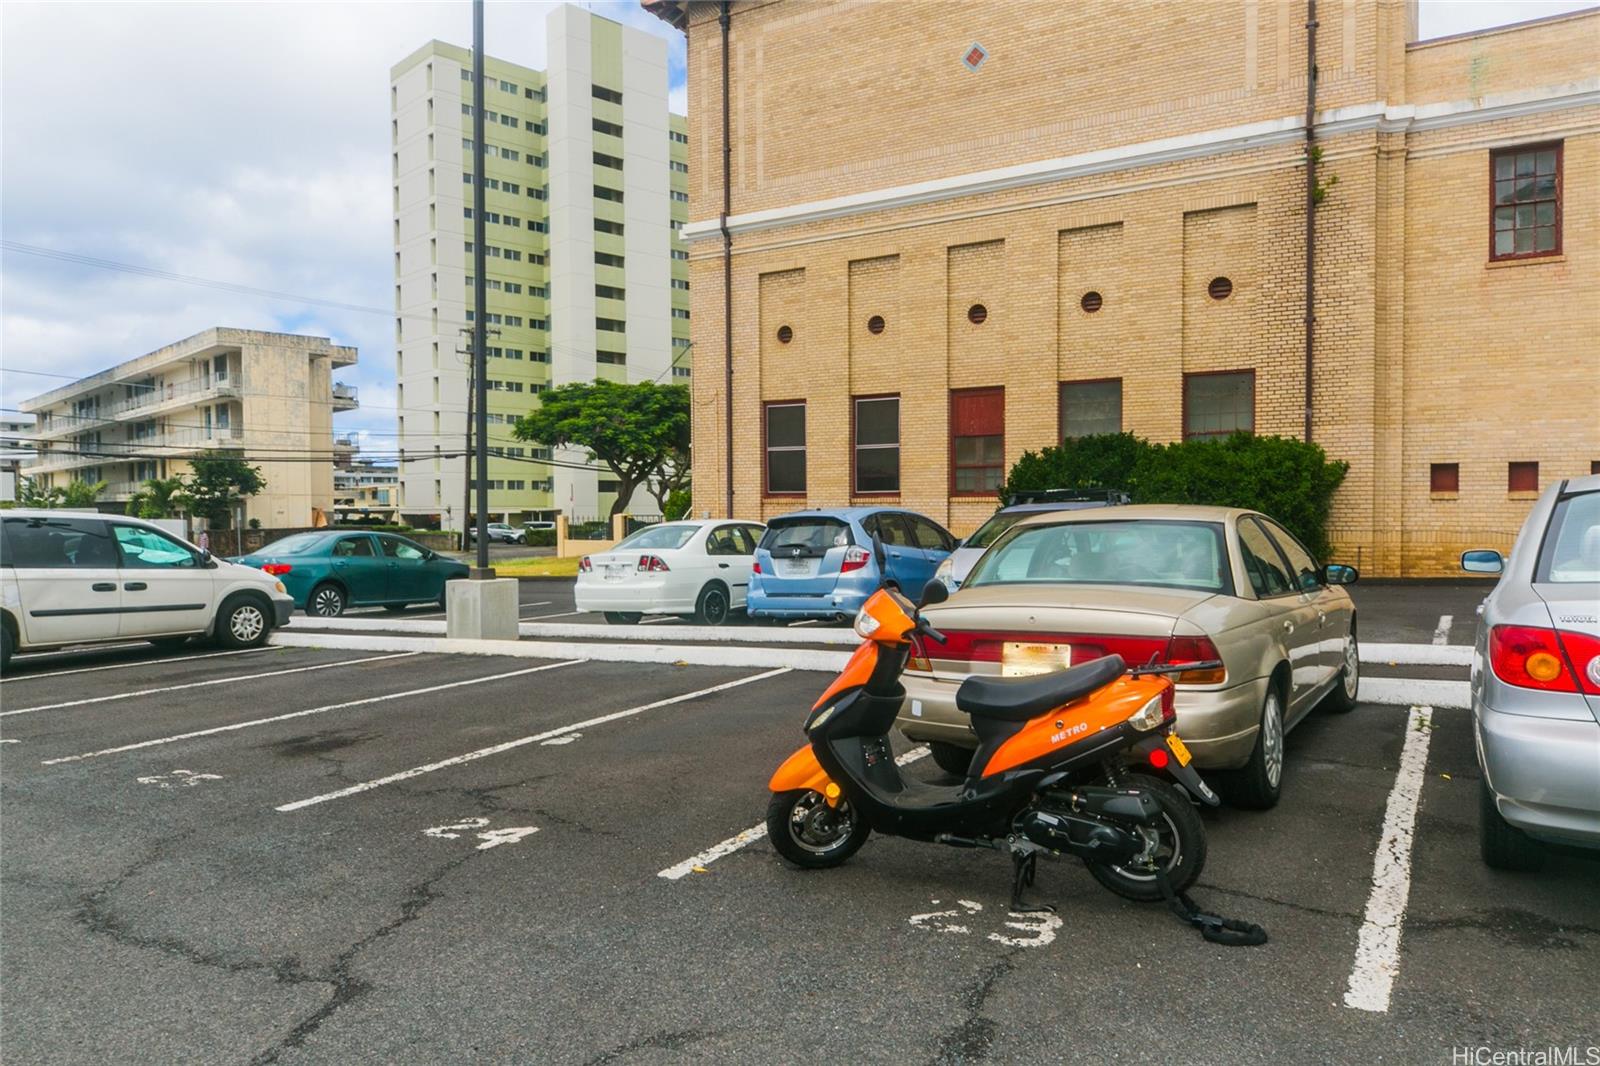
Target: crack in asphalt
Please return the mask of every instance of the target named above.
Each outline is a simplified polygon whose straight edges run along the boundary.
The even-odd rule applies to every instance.
[[[997,1023],[983,1016],[983,1011],[998,982],[1013,971],[1018,951],[1012,950],[985,969],[980,975],[960,996],[967,1016],[939,1037],[930,1066],[945,1066],[949,1064],[980,1062],[987,1058],[999,1027]]]
[[[648,1050],[681,1051],[696,1043],[720,1034],[720,1030],[702,1029],[660,1030],[607,1051],[587,1060],[583,1066],[599,1066],[616,1061],[623,1056],[635,1051]]]
[[[1325,909],[1269,896],[1256,894],[1205,882],[1196,882],[1195,888],[1216,892],[1230,896],[1281,907],[1303,913],[1321,917],[1342,919],[1355,923],[1363,921],[1363,915],[1352,912]]]
[[[1578,950],[1583,946],[1574,937],[1600,937],[1600,928],[1578,924],[1564,924],[1525,910],[1508,907],[1492,907],[1464,915],[1447,918],[1408,918],[1406,925],[1408,934],[1439,931],[1476,930],[1512,946],[1539,949]]]

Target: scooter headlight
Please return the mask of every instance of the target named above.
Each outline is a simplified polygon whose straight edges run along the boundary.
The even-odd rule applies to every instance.
[[[1165,723],[1166,719],[1163,706],[1163,698],[1160,694],[1153,697],[1135,714],[1128,721],[1136,730],[1147,731],[1157,729]]]
[[[855,632],[864,639],[870,639],[875,632],[880,628],[880,622],[863,608],[858,612],[853,627]]]

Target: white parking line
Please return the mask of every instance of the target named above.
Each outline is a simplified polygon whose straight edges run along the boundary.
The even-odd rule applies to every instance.
[[[719,692],[789,673],[787,667],[764,672],[677,696],[671,697],[521,738],[360,783],[343,789],[278,806],[277,812],[290,812],[333,800],[347,797],[429,773],[495,755],[527,745],[580,731],[663,707],[686,702]]]
[[[399,653],[257,673],[119,693],[0,712],[0,717],[95,704],[144,696],[185,690],[354,665],[417,655],[420,651],[406,651]]]
[[[1440,616],[1438,624],[1434,632],[1432,640],[1432,645],[1447,645],[1453,621],[1453,615],[1445,614]]]
[[[6,682],[17,682],[43,679],[83,673],[146,666],[154,666],[198,659],[204,659],[253,653],[268,650],[267,646],[256,647],[230,651],[216,651],[184,656],[144,659],[130,662],[79,668],[35,674],[8,677],[0,680]]]
[[[432,693],[445,690],[511,678],[579,663],[584,660],[573,660],[514,671],[355,700],[165,737],[81,754],[42,761],[42,765],[54,765],[68,763],[201,737],[219,734],[332,711]]]
[[[1431,706],[1412,706],[1409,712],[1399,769],[1387,803],[1383,831],[1375,856],[1372,888],[1344,1001],[1348,1008],[1376,1012],[1388,1012],[1393,983],[1398,972],[1400,940],[1409,893],[1411,860],[1415,821],[1423,782],[1431,733]]]
[[[1463,709],[1472,706],[1469,681],[1362,676],[1358,682],[1358,702],[1402,706],[1427,705],[1433,707]]]
[[[544,618],[569,617],[575,615],[592,613],[594,612],[576,611],[572,611],[532,616],[532,620]]]
[[[677,864],[659,872],[658,877],[676,882],[695,870],[730,854],[767,835],[767,825],[763,822],[747,829]],[[929,748],[924,745],[909,750],[896,759],[897,765],[903,766],[916,761],[929,754]]]
[[[551,605],[553,601],[537,601],[533,602],[519,604],[519,613],[523,610],[533,607],[547,606]]]

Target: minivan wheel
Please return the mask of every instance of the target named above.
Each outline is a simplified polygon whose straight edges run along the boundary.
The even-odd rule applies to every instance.
[[[331,583],[324,583],[313,589],[307,601],[307,614],[320,617],[338,617],[344,613],[346,603],[344,594],[338,586]]]
[[[1520,830],[1508,823],[1500,813],[1491,790],[1486,779],[1480,779],[1479,814],[1479,833],[1481,857],[1487,866],[1495,869],[1524,872],[1537,870],[1543,866],[1546,856],[1542,847]]]
[[[235,649],[255,647],[264,643],[270,630],[270,624],[268,612],[261,602],[253,598],[246,597],[227,602],[218,616],[216,626],[217,643],[226,648]]]

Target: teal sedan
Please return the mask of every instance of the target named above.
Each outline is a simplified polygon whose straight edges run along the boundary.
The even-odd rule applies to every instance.
[[[314,616],[337,617],[349,607],[381,606],[397,612],[414,603],[436,603],[443,608],[447,581],[468,577],[468,567],[396,534],[346,530],[327,530],[290,535],[233,561],[263,570],[281,580],[297,607]]]

